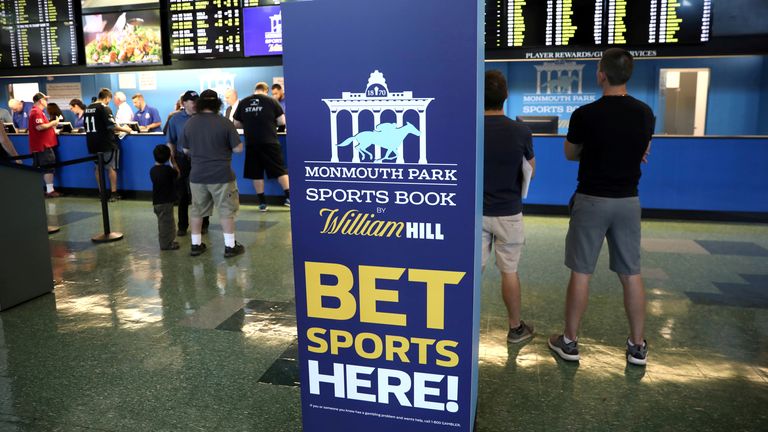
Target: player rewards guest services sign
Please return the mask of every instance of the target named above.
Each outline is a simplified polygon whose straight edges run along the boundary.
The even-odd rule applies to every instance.
[[[476,405],[479,316],[481,159],[482,109],[479,98],[482,69],[480,2],[432,0],[319,0],[282,3],[285,80],[291,89],[288,122],[290,146],[288,151],[292,194],[291,214],[301,376],[302,412],[305,431],[472,431]]]

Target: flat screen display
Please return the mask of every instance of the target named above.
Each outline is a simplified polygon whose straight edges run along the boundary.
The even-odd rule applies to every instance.
[[[78,46],[77,27],[75,23],[75,0],[0,0],[0,68],[57,66],[76,65],[78,61]]]
[[[241,0],[169,0],[169,4],[171,27],[171,43],[172,55],[176,58],[191,59],[238,57],[243,57],[242,30],[242,13]]]
[[[485,40],[487,50],[503,50],[513,48],[548,47],[579,47],[615,45],[693,44],[707,42],[710,36],[712,0],[491,0],[486,0]]]
[[[159,10],[139,10],[123,12],[83,15],[83,30],[85,46],[86,66],[117,66],[159,64],[163,63],[162,48],[162,35]]]
[[[244,30],[243,37],[246,57],[276,55],[281,55],[283,51],[282,46],[282,18],[279,6],[263,6],[263,7],[243,8],[243,22]]]

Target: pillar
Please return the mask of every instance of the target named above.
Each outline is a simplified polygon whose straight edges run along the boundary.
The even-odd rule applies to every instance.
[[[331,162],[339,162],[338,153],[338,144],[337,121],[338,111],[331,109]]]
[[[397,151],[397,158],[396,162],[399,164],[404,164],[404,144],[401,144]],[[396,120],[398,128],[402,127],[404,123],[404,111],[397,110],[396,113]]]
[[[420,136],[419,138],[420,148],[419,159],[418,164],[428,164],[427,157],[426,148],[427,136],[426,113],[426,106],[423,111],[418,111],[420,120],[419,125]]]
[[[381,110],[374,110],[376,111],[371,111],[373,112],[374,120],[374,131],[381,122],[381,118],[382,112]],[[379,162],[380,164],[381,160],[381,148],[378,146],[374,146],[374,155],[375,161]]]
[[[537,69],[537,79],[536,90],[536,94],[540,94],[541,92],[541,72],[542,72],[537,66],[536,71]]]
[[[360,111],[356,110],[351,112],[352,116],[352,135],[354,136],[359,133],[359,115]],[[352,162],[356,163],[360,162],[360,158],[359,153],[357,149],[357,144],[359,143],[355,139],[352,144],[353,150],[353,155]]]

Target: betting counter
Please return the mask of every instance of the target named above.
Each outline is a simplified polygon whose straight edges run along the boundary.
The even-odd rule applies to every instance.
[[[120,142],[120,164],[118,174],[118,190],[124,191],[126,196],[148,197],[152,190],[152,184],[148,173],[154,164],[153,150],[156,145],[167,143],[166,135],[159,133],[128,134]],[[98,189],[94,175],[93,163],[88,162],[58,169],[55,176],[55,186],[66,191],[85,192]],[[57,160],[61,162],[89,156],[87,149],[85,134],[63,134],[58,135]],[[237,177],[238,187],[242,195],[255,197],[255,191],[251,180],[243,178],[244,153],[234,153],[232,165]],[[28,134],[8,134],[19,154],[29,154]],[[266,180],[265,185],[265,194],[269,196],[283,196],[282,190],[276,180]],[[287,164],[286,147],[286,137],[284,133],[278,134]],[[25,160],[24,164],[31,165],[31,160]],[[241,141],[245,142],[242,134]]]
[[[696,211],[734,214],[740,213],[754,220],[768,220],[768,136],[654,136],[648,165],[642,165],[642,176],[639,188],[643,208],[674,212],[668,214],[674,217],[684,217],[686,212]],[[535,135],[533,141],[537,164],[535,176],[525,203],[529,206],[566,206],[576,187],[578,163],[567,161],[563,155],[563,135]],[[126,136],[121,143],[121,166],[118,188],[131,196],[131,192],[139,192],[138,196],[144,197],[152,190],[148,172],[153,165],[152,151],[155,145],[166,143],[165,135],[160,134],[140,134]],[[66,190],[96,189],[92,163],[63,167],[56,172],[56,185]],[[85,136],[61,134],[59,138],[58,160],[65,161],[87,156]],[[234,154],[232,165],[237,176],[241,195],[250,200],[255,193],[251,181],[242,178],[244,153]],[[26,135],[10,135],[20,155],[28,153],[28,139]],[[268,196],[281,197],[283,192],[275,180],[268,180],[264,191]],[[280,139],[284,153],[290,150],[285,134],[280,134]],[[299,176],[304,173],[293,171],[290,175]]]

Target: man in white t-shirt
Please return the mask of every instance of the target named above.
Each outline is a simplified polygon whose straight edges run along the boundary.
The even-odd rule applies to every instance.
[[[133,121],[134,114],[132,109],[129,104],[126,103],[126,95],[122,92],[119,91],[114,94],[114,102],[117,108],[117,111],[115,117],[116,122],[120,124],[128,123]]]

